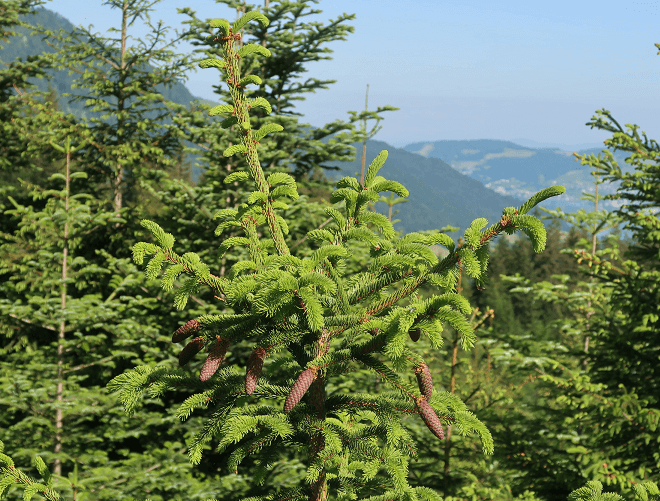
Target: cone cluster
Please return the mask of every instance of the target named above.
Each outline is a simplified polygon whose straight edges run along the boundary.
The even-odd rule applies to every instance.
[[[180,368],[184,366],[203,348],[204,344],[204,338],[200,336],[192,339],[182,350],[179,355],[179,362]]]
[[[251,395],[256,387],[263,365],[266,353],[262,347],[257,347],[250,356],[247,363],[247,367],[245,384],[245,388],[247,395]]]
[[[284,409],[284,413],[287,414],[297,405],[309,388],[316,376],[317,367],[310,367],[301,373],[292,387],[285,401]]]
[[[189,321],[178,329],[175,332],[172,338],[172,342],[175,343],[181,342],[200,330],[201,324],[195,319]]]
[[[229,344],[229,340],[225,339],[218,335],[216,335],[216,340],[209,350],[209,354],[200,372],[200,381],[202,382],[206,381],[212,377],[218,369],[225,357]]]
[[[443,441],[445,437],[443,428],[439,418],[429,403],[424,397],[420,396],[416,400],[418,411],[429,430],[437,437]]]
[[[431,374],[427,364],[423,362],[416,368],[415,373],[417,378],[419,389],[422,394],[427,401],[431,398],[433,389],[432,380]]]

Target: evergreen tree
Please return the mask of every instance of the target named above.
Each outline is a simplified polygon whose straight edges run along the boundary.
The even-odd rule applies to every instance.
[[[101,248],[91,260],[85,254],[85,243],[99,241],[101,234],[113,232],[118,221],[114,211],[104,209],[105,202],[83,192],[87,175],[79,169],[70,169],[71,150],[66,149],[66,174],[55,174],[48,184],[48,190],[33,185],[30,190],[37,201],[44,200],[46,204],[23,206],[10,197],[14,209],[3,211],[2,217],[16,219],[18,230],[12,234],[2,234],[0,242],[0,274],[10,277],[0,285],[0,316],[3,333],[0,369],[0,439],[17,452],[14,456],[23,467],[34,453],[39,452],[54,463],[53,485],[62,492],[70,492],[74,499],[121,499],[131,493],[149,493],[156,499],[206,499],[210,494],[209,486],[194,476],[185,454],[185,432],[178,420],[160,416],[161,403],[151,400],[135,420],[128,419],[116,406],[116,399],[105,392],[106,382],[134,363],[154,363],[174,356],[166,339],[159,333],[164,321],[156,322],[159,300],[139,297],[142,289],[152,295],[158,289],[139,278],[135,266],[126,259],[117,259]],[[57,150],[56,137],[51,137],[52,147]],[[152,423],[144,429],[136,423]],[[33,144],[43,138],[33,137]]]
[[[88,30],[76,28],[70,33],[55,33],[40,26],[37,32],[51,40],[47,43],[57,49],[56,53],[44,57],[56,69],[67,69],[80,75],[73,87],[83,90],[79,93],[63,93],[65,97],[85,102],[85,108],[104,114],[99,118],[91,117],[84,125],[94,135],[82,152],[87,171],[91,181],[105,183],[112,193],[114,210],[118,211],[123,207],[126,194],[135,193],[140,180],[157,179],[159,172],[142,167],[154,162],[164,170],[176,163],[181,151],[181,144],[172,131],[162,126],[169,117],[168,109],[161,105],[163,98],[157,87],[170,87],[183,77],[192,64],[185,58],[175,59],[174,53],[166,48],[183,37],[169,41],[164,47],[158,47],[167,31],[160,22],[155,27],[150,23],[149,12],[153,3],[145,1],[107,0],[107,4],[121,12],[121,29],[112,29],[120,33],[120,38],[109,39],[92,34]],[[154,32],[149,38],[148,43],[142,42],[139,47],[128,47],[128,29],[138,19],[145,19]]]
[[[15,183],[17,173],[23,173],[32,172],[43,175],[44,167],[50,165],[49,159],[36,159],[25,155],[25,146],[28,141],[24,133],[25,127],[29,125],[32,130],[39,125],[23,122],[21,127],[16,127],[14,121],[22,117],[25,109],[24,103],[18,96],[35,87],[27,80],[34,77],[43,78],[48,64],[41,55],[32,55],[25,60],[9,61],[0,61],[0,190],[4,190]],[[6,41],[16,33],[11,28],[16,26],[31,27],[28,23],[21,21],[19,16],[32,13],[36,7],[42,4],[42,0],[8,0],[3,2],[0,11],[0,41]]]
[[[544,500],[563,499],[575,484],[593,480],[611,484],[624,494],[634,490],[641,480],[658,480],[660,473],[660,457],[657,453],[659,407],[658,400],[657,335],[660,298],[657,287],[660,258],[656,236],[660,223],[657,214],[659,202],[655,187],[659,185],[657,162],[658,144],[645,138],[642,143],[634,125],[627,125],[633,133],[627,135],[606,109],[602,110],[587,124],[615,133],[605,144],[634,153],[626,162],[634,164],[637,172],[624,175],[608,151],[602,157],[574,155],[584,164],[597,168],[593,173],[597,187],[601,180],[623,181],[616,194],[603,198],[626,200],[613,214],[597,210],[598,196],[584,194],[595,202],[596,210],[591,213],[566,214],[556,210],[552,214],[591,232],[590,238],[584,238],[564,251],[573,256],[587,280],[579,280],[576,275],[561,278],[566,285],[556,285],[546,282],[532,283],[519,277],[513,280],[522,286],[512,292],[527,292],[534,300],[565,304],[569,307],[569,315],[554,322],[555,328],[564,332],[568,341],[563,347],[568,354],[559,370],[544,372],[541,378],[547,382],[542,391],[547,395],[545,409],[539,409],[539,417],[521,435],[538,450],[561,437],[569,438],[570,442],[550,452],[544,460],[539,453],[529,458],[528,478],[543,478],[542,467],[553,466],[555,475],[544,477],[547,485],[555,481],[555,476],[569,480],[561,491],[554,495],[545,489]],[[616,232],[608,236],[609,246],[597,242],[596,235],[608,227],[617,226],[622,220],[633,233],[633,239],[622,244]],[[605,114],[617,127],[602,119]],[[652,159],[656,164],[641,163]]]
[[[157,436],[164,434],[162,428],[153,426],[151,428],[142,430],[143,437],[153,437],[154,444],[150,444],[148,440],[142,439],[139,448],[133,442],[127,450],[130,451],[131,456],[140,454],[142,459],[139,461],[139,465],[134,462],[129,465],[123,464],[122,457],[123,453],[117,454],[113,456],[113,446],[115,451],[120,449],[119,442],[105,444],[107,453],[99,454],[96,456],[102,459],[107,466],[104,472],[115,471],[121,471],[125,468],[144,470],[147,477],[152,466],[160,464],[155,460],[151,464],[141,465],[148,462],[150,457],[157,458],[160,454],[154,445],[159,445]],[[33,96],[25,93],[20,97],[27,103],[26,109],[29,111],[33,109],[39,109],[40,113],[22,117],[21,122],[16,124],[22,127],[30,120],[41,125],[33,128],[32,134],[36,133],[34,129],[41,130],[54,130],[60,127],[64,126],[69,128],[70,132],[74,132],[80,135],[85,135],[80,131],[85,131],[82,124],[77,124],[75,120],[72,116],[62,116],[56,113],[57,107],[54,96],[50,96],[49,102],[45,105],[41,105],[33,99]],[[93,252],[89,255],[89,250],[95,247],[104,248],[110,251],[109,256],[116,252],[118,248],[117,244],[110,242],[106,239],[101,240],[88,238],[80,244],[79,251],[85,258],[90,260],[88,267],[106,268],[109,266],[105,255],[102,259],[98,259]],[[82,465],[78,474],[76,482],[78,491],[77,496],[82,496],[80,489],[84,486],[88,491],[93,493],[92,496],[99,495],[94,491],[108,482],[99,473],[99,468],[95,468],[87,463]],[[149,488],[143,489],[137,488],[137,491],[144,492],[152,491],[152,495],[159,492],[168,492],[168,496],[173,496],[176,491],[172,489],[172,484],[178,483],[174,478],[171,482],[164,478],[158,482],[158,489],[144,482],[146,480],[137,474],[130,483],[120,483],[117,488],[123,488],[123,493],[136,491],[135,485],[149,485]],[[139,315],[134,311],[130,310],[133,321],[140,325],[150,325],[156,318],[163,328],[166,324],[162,321],[163,314],[158,312],[156,305],[152,304],[148,310],[144,311]],[[53,148],[37,148],[42,142],[35,140],[34,135],[30,136],[26,136],[26,140],[30,146],[34,158],[45,158],[52,153]],[[19,321],[19,326],[14,326],[10,327],[8,333],[12,334],[13,338],[23,336],[27,344],[31,334],[25,327],[25,322],[22,326]],[[125,263],[120,262],[120,275],[125,272],[127,283],[134,284],[133,291],[137,291],[137,288],[142,288],[147,291],[144,287],[145,284],[135,283],[135,279],[131,279],[131,267],[125,267]],[[109,295],[116,295],[117,291],[105,280],[102,279],[99,281],[90,280],[89,285],[100,287],[108,291],[104,293],[105,298]],[[90,360],[85,360],[85,352],[79,352],[76,359],[70,359],[70,366],[85,368],[89,366]],[[304,204],[300,204],[295,210],[298,214],[304,214],[304,217],[295,218],[309,225],[309,221],[310,211],[305,208]],[[179,186],[179,192],[176,194],[178,200],[182,198],[192,189],[177,181],[172,181],[173,185]],[[109,489],[106,485],[104,496],[113,497],[118,497],[116,489]],[[119,426],[116,418],[113,428],[126,429],[122,432],[128,436],[134,432],[130,432],[130,426],[127,427]],[[76,453],[77,444],[69,444],[68,450],[74,458],[82,455]],[[152,353],[161,353],[165,356],[161,358],[168,359],[167,351],[160,347],[153,347]],[[103,378],[99,377],[91,384],[86,388],[91,392],[98,389],[98,381]],[[208,313],[208,305],[203,299],[197,298],[193,298],[195,302],[202,307],[207,308],[206,312]],[[13,444],[16,438],[17,422],[15,420],[12,426],[13,434],[10,443]],[[209,476],[217,476],[215,469],[202,465]],[[94,433],[104,428],[97,423],[88,425]],[[177,427],[168,422],[167,426],[169,434],[176,434]],[[233,489],[237,495],[240,491],[236,484],[240,484],[232,474]],[[192,487],[187,491],[191,498],[201,491]],[[130,294],[127,289],[122,289],[122,295],[131,297],[131,295],[139,297],[139,294]],[[119,231],[131,231],[129,226],[119,226]],[[176,217],[180,221],[180,213],[176,215],[176,210],[171,210],[172,217]],[[22,320],[29,320],[30,315],[23,311]],[[30,374],[29,364],[25,360],[26,374]],[[56,171],[58,167],[56,163],[47,167]],[[124,211],[125,217],[134,217],[132,213],[128,213]],[[123,283],[124,278],[115,277],[113,280],[118,280]],[[176,464],[178,469],[179,460],[172,460],[171,463]],[[219,204],[215,203],[211,206],[215,211]],[[93,457],[94,453],[86,450],[85,453]],[[27,450],[25,455],[20,455],[21,459],[25,457],[31,450]],[[26,203],[27,210],[33,210],[30,205]],[[27,301],[29,301],[30,291],[25,296]],[[316,213],[322,213],[321,208],[317,208]],[[125,244],[124,238],[116,239]],[[75,463],[75,471],[78,471],[78,463]],[[167,209],[172,209],[173,204],[169,204]],[[87,185],[84,190],[88,190],[91,186]],[[85,287],[80,293],[84,296]],[[215,224],[209,228],[214,231]],[[176,322],[175,317],[168,320]],[[65,463],[65,475],[67,472],[67,466]],[[196,232],[199,233],[199,228],[195,228]],[[173,475],[178,473],[173,469]],[[229,499],[227,494],[223,499]],[[18,366],[18,362],[11,364]],[[87,138],[93,139],[87,134]],[[321,142],[321,146],[327,146]],[[6,232],[9,236],[12,232]],[[122,445],[126,445],[125,439]],[[2,218],[6,221],[9,218]],[[149,422],[149,419],[142,420]],[[32,293],[37,293],[35,289]],[[29,415],[24,417],[29,419]],[[114,443],[118,444],[114,448]],[[113,460],[118,457],[118,461]],[[95,479],[90,482],[90,478]],[[80,434],[84,436],[85,432]]]
[[[161,306],[168,304],[168,295],[161,292],[159,300],[146,300],[141,295],[157,296],[158,284],[139,278],[135,266],[125,258],[127,245],[131,245],[131,222],[118,219],[94,184],[80,176],[87,173],[79,167],[72,180],[69,212],[64,207],[63,173],[65,165],[54,144],[69,134],[93,143],[95,137],[71,115],[60,114],[52,93],[45,104],[20,88],[9,99],[23,107],[13,115],[12,128],[20,137],[25,158],[35,159],[25,171],[11,170],[11,186],[3,186],[2,209],[1,309],[0,326],[3,353],[0,374],[2,384],[2,439],[14,450],[23,449],[15,456],[21,466],[37,448],[55,462],[56,486],[72,491],[74,499],[121,499],[130,493],[149,493],[156,499],[206,499],[210,494],[208,482],[191,467],[184,453],[186,432],[179,420],[160,416],[161,401],[153,401],[134,419],[127,418],[116,406],[116,400],[105,392],[106,383],[129,366],[172,359],[172,346],[159,333],[161,329],[181,323],[180,314],[166,315]],[[62,260],[63,249],[75,250],[64,243],[63,224],[76,229],[75,255]],[[231,484],[220,482],[213,495],[241,491],[241,481],[233,478]],[[65,264],[69,272],[62,313],[60,284]],[[33,182],[28,191],[19,184],[21,177]],[[119,214],[135,217],[134,212],[123,209]],[[77,150],[77,165],[86,165]],[[57,382],[58,370],[62,370],[61,388]],[[53,175],[50,180],[42,178],[44,171]],[[57,397],[70,402],[63,408]],[[64,340],[57,343],[64,324]],[[167,407],[177,401],[164,399]],[[135,426],[136,420],[149,426]],[[136,332],[148,338],[136,338]]]
[[[536,252],[545,246],[545,231],[539,220],[525,214],[542,200],[563,192],[563,187],[546,188],[517,210],[507,207],[500,222],[482,233],[486,220],[478,220],[467,230],[464,244],[457,246],[443,233],[409,235],[396,242],[391,224],[384,216],[363,210],[369,200],[377,200],[379,191],[393,191],[404,197],[409,193],[398,183],[375,178],[387,155],[383,151],[370,166],[363,186],[355,178],[343,178],[330,201],[345,201],[345,216],[335,208],[325,209],[337,225],[334,232],[323,229],[307,232],[313,241],[331,243],[316,249],[309,259],[293,257],[283,237],[288,231],[286,221],[274,211],[288,206],[279,198],[298,198],[294,177],[282,172],[264,176],[256,143],[266,135],[283,129],[278,123],[267,123],[255,130],[249,109],[258,107],[267,113],[272,107],[265,99],[246,100],[237,56],[260,50],[257,44],[234,47],[241,28],[252,19],[268,25],[265,16],[252,10],[231,25],[225,20],[212,20],[211,27],[219,28],[218,41],[223,47],[222,58],[205,59],[199,65],[225,69],[233,104],[216,106],[209,115],[230,114],[224,126],[238,125],[242,131],[240,143],[227,147],[223,156],[245,155],[249,170],[233,172],[223,182],[253,180],[257,188],[239,210],[223,209],[217,215],[228,219],[217,230],[241,226],[248,238],[229,238],[219,247],[222,252],[234,245],[246,245],[251,259],[234,265],[227,278],[215,276],[194,252],[180,256],[172,250],[174,238],[152,221],[143,221],[159,244],[139,243],[133,249],[138,264],[148,255],[147,277],[155,278],[167,261],[162,287],[170,289],[178,275],[189,275],[175,296],[175,306],[181,310],[203,284],[236,313],[200,316],[186,323],[172,336],[175,343],[194,336],[178,356],[181,367],[187,364],[207,345],[209,353],[198,377],[190,377],[187,372],[141,366],[115,379],[109,386],[118,391],[128,413],[135,412],[141,392],[150,388],[153,396],[181,386],[197,390],[180,408],[177,414],[186,418],[197,408],[216,408],[190,445],[190,459],[197,464],[207,443],[219,434],[218,450],[232,449],[228,467],[236,472],[244,457],[259,453],[261,462],[256,474],[257,481],[263,479],[270,465],[280,457],[282,442],[308,450],[307,474],[299,480],[310,487],[279,490],[290,499],[326,499],[331,488],[341,500],[378,490],[385,496],[440,499],[425,487],[412,488],[407,482],[408,458],[415,453],[407,431],[398,423],[397,412],[419,414],[431,432],[442,439],[448,421],[463,433],[478,432],[486,452],[493,451],[489,433],[460,400],[449,392],[433,392],[428,365],[405,346],[410,333],[419,328],[437,349],[441,344],[442,321],[447,322],[461,333],[461,344],[467,347],[473,344],[474,332],[464,316],[472,310],[455,291],[456,269],[460,262],[480,286],[487,263],[487,242],[501,232],[511,233],[521,227],[533,241]],[[350,369],[350,362],[363,364],[385,379],[395,390],[381,395],[328,393],[330,379]],[[353,239],[370,243],[373,263],[368,272],[345,278],[343,262],[349,255],[343,243]],[[232,367],[220,368],[230,346],[249,337],[253,339],[244,377]],[[393,306],[429,280],[440,288],[443,294],[405,308]],[[256,226],[267,223],[277,255],[270,255],[257,238]],[[411,367],[417,367],[419,387],[417,391],[394,371]],[[425,246],[441,242],[451,252],[441,261]],[[382,467],[390,480],[380,486],[371,480]],[[403,287],[392,294],[386,288],[404,278]],[[393,364],[390,370],[375,354],[384,354]],[[365,227],[368,222],[378,225],[380,236]],[[365,307],[357,304],[371,295],[371,303]],[[284,401],[284,413],[272,405]],[[283,355],[271,364],[271,358],[278,351]],[[263,403],[252,402],[259,396]]]
[[[259,108],[255,108],[252,119],[256,127],[269,123],[279,124],[288,131],[280,137],[265,138],[260,149],[262,169],[287,172],[293,170],[294,179],[299,182],[321,168],[331,170],[339,169],[324,165],[325,162],[353,160],[355,151],[351,144],[361,136],[354,132],[351,123],[338,120],[316,129],[298,122],[299,113],[294,110],[294,103],[305,99],[303,94],[327,88],[336,80],[319,80],[311,77],[304,82],[296,82],[306,70],[306,63],[332,58],[321,54],[332,52],[327,43],[346,39],[347,34],[355,30],[344,22],[353,19],[354,15],[343,15],[327,24],[303,22],[305,17],[322,13],[308,8],[309,0],[292,2],[268,2],[262,13],[274,20],[267,27],[247,25],[238,42],[240,48],[250,36],[251,45],[264,47],[272,56],[265,57],[262,49],[241,55],[239,65],[246,85],[255,85],[254,99],[263,98],[273,105],[273,113],[269,116]],[[178,9],[192,18],[184,23],[191,25],[187,35],[193,45],[204,47],[195,51],[203,53],[205,58],[220,56],[220,51],[207,21],[200,21],[190,8]],[[229,130],[229,136],[219,138],[226,144],[240,143],[240,130],[228,123],[223,127]],[[223,103],[230,99],[230,93],[222,86],[215,86],[215,92]],[[205,148],[207,155],[203,158],[210,166],[218,161],[213,148]],[[221,1],[239,12],[246,12],[244,3],[230,0]],[[218,173],[224,177],[232,169],[246,168],[245,159],[233,159],[239,163]]]
[[[327,225],[330,221],[324,212],[331,192],[330,183],[323,173],[323,169],[338,170],[324,163],[354,159],[355,150],[351,144],[363,138],[365,131],[354,131],[353,122],[382,118],[372,111],[358,114],[350,111],[350,123],[337,120],[317,129],[298,122],[300,114],[293,109],[296,101],[304,100],[304,94],[326,88],[335,81],[310,78],[302,84],[294,82],[305,72],[307,63],[331,58],[322,54],[333,52],[326,44],[344,39],[354,29],[344,23],[354,15],[344,15],[327,23],[305,23],[304,18],[322,11],[309,9],[307,1],[293,2],[267,2],[264,12],[272,21],[267,27],[247,25],[239,41],[239,48],[249,38],[254,45],[273,48],[272,56],[266,57],[258,50],[244,55],[239,62],[246,79],[254,86],[253,96],[275,104],[271,115],[267,116],[257,107],[253,120],[255,129],[268,122],[285,126],[285,131],[272,138],[266,135],[258,146],[263,172],[292,172],[302,197],[281,215],[289,222],[290,237],[301,244],[291,246],[296,253],[307,251],[303,244],[309,230]],[[165,223],[163,227],[185,245],[183,240],[194,234],[189,248],[196,251],[209,266],[215,267],[216,251],[211,249],[199,249],[197,245],[212,238],[217,225],[211,218],[220,207],[238,208],[238,201],[250,195],[235,182],[230,190],[221,181],[234,170],[248,168],[244,158],[217,158],[225,146],[240,143],[240,132],[235,125],[207,121],[202,113],[209,110],[204,106],[192,111],[180,106],[172,106],[181,139],[191,142],[202,149],[201,164],[204,174],[195,189],[184,188],[181,183],[164,180],[152,194],[172,216],[165,218],[173,221],[172,226]],[[179,11],[190,16],[188,36],[208,58],[217,56],[221,52],[210,33],[208,21],[200,21],[192,10],[186,8]],[[228,252],[217,266],[222,277],[233,264],[248,257],[247,252]],[[231,99],[230,92],[221,85],[214,87],[222,103]],[[246,9],[240,2],[223,1],[240,13]],[[271,239],[257,232],[263,243]],[[393,108],[385,105],[378,112]],[[369,138],[379,130],[375,126]],[[366,247],[362,246],[363,256],[367,255]]]

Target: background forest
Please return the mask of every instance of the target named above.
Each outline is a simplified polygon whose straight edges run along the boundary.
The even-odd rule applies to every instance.
[[[231,501],[270,493],[270,488],[252,481],[257,464],[248,458],[236,474],[225,467],[227,453],[214,453],[213,441],[197,467],[190,464],[186,447],[204,415],[176,416],[173,409],[190,395],[184,390],[149,399],[130,418],[106,385],[111,379],[138,365],[176,364],[180,348],[171,342],[172,333],[191,318],[225,311],[211,293],[202,289],[182,311],[170,308],[177,289],[163,290],[157,280],[148,280],[131,259],[131,246],[149,236],[138,221],[151,218],[176,237],[179,248],[196,252],[222,276],[248,253],[233,249],[222,255],[204,249],[217,240],[213,215],[219,208],[234,207],[248,195],[235,184],[228,189],[221,181],[245,160],[222,158],[221,151],[238,141],[237,131],[223,129],[207,115],[209,105],[201,102],[187,108],[166,99],[155,87],[171,85],[199,60],[218,53],[208,38],[208,24],[187,7],[181,11],[189,16],[188,31],[176,35],[195,40],[201,53],[180,56],[153,42],[129,48],[124,41],[132,21],[143,21],[149,2],[113,0],[120,30],[116,40],[101,39],[87,32],[55,33],[18,20],[43,2],[32,0],[8,0],[0,8],[0,25],[5,38],[19,25],[36,30],[33,36],[61,42],[60,50],[3,63],[0,70],[0,439],[22,472],[34,472],[30,458],[39,453],[58,479],[56,486],[66,499],[93,500],[109,499],[202,500],[211,497]],[[660,245],[658,144],[638,135],[634,125],[627,134],[605,110],[589,124],[613,132],[609,145],[633,153],[628,162],[656,160],[625,175],[609,155],[580,159],[594,169],[593,213],[553,213],[545,251],[536,255],[528,239],[500,240],[491,248],[488,285],[481,290],[463,274],[457,287],[475,309],[471,320],[479,338],[471,352],[460,349],[458,333],[447,327],[443,352],[432,352],[425,342],[413,345],[429,362],[437,389],[456,393],[493,433],[495,454],[485,457],[479,439],[449,428],[444,441],[432,440],[421,419],[404,423],[419,444],[419,457],[409,472],[410,483],[435,489],[447,500],[566,500],[570,492],[595,479],[629,500],[640,481],[660,481],[660,306]],[[311,79],[296,84],[306,64],[324,57],[324,49],[351,33],[348,15],[322,25],[305,23],[309,2],[267,2],[262,10],[272,22],[267,28],[247,24],[244,37],[276,50],[270,58],[245,60],[242,72],[259,76],[263,82],[254,93],[273,104],[273,114],[287,132],[265,141],[259,153],[265,173],[293,171],[301,197],[284,212],[292,254],[308,232],[325,224],[332,184],[323,174],[324,163],[361,158],[352,144],[372,138],[387,107],[352,113],[349,122],[338,120],[314,130],[298,122],[294,104],[305,92],[324,89],[333,82]],[[37,92],[27,79],[43,75],[47,67],[75,74],[76,100],[98,115],[82,119],[60,111],[52,93]],[[275,467],[265,472],[266,485],[292,486],[305,474],[304,457],[283,453]],[[352,377],[328,391],[378,392],[383,382],[356,368]],[[615,214],[599,210],[598,184],[623,180],[616,195],[623,203]],[[232,346],[224,364],[236,364],[251,351],[249,344]],[[186,154],[195,152],[204,174],[193,184]],[[624,241],[615,230],[604,240],[598,234],[622,223],[634,236]],[[367,245],[356,245],[354,251],[364,264],[370,259]],[[217,102],[228,102],[228,92],[219,85]],[[156,25],[153,39],[164,40],[165,30]],[[559,231],[561,219],[573,225],[569,233]],[[246,12],[241,2],[222,0],[227,5]],[[19,489],[8,490],[7,499],[21,499]],[[381,199],[391,208],[404,199]],[[420,297],[431,296],[431,288],[420,290]]]

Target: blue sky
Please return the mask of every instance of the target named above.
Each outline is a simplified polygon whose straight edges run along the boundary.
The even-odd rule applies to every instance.
[[[307,20],[329,21],[344,13],[357,15],[350,23],[356,30],[347,40],[330,44],[333,60],[310,63],[305,77],[338,80],[330,89],[307,95],[307,100],[298,105],[298,111],[305,114],[303,121],[318,126],[337,119],[348,120],[348,110],[364,110],[366,87],[369,83],[369,109],[389,104],[401,110],[384,113],[383,128],[375,138],[397,147],[419,141],[474,139],[530,140],[545,146],[585,147],[599,145],[613,133],[585,126],[598,109],[606,108],[627,132],[625,124],[637,124],[651,138],[660,139],[660,57],[654,43],[660,43],[660,1],[635,1],[557,0],[549,3],[524,0],[398,1],[384,0],[323,0],[310,6],[324,12]],[[91,32],[116,38],[107,28],[119,27],[121,13],[99,0],[52,0],[43,5],[77,25],[92,26]],[[165,0],[155,5],[151,15],[152,24],[162,19],[165,25],[179,30],[187,16],[177,14],[177,8],[187,5],[179,0]],[[194,95],[215,101],[213,73],[201,70],[191,73],[186,85]],[[212,0],[196,0],[188,4],[199,18],[235,18],[235,12]],[[128,31],[137,40],[151,31],[138,20]],[[188,53],[195,47],[182,43],[175,50]]]

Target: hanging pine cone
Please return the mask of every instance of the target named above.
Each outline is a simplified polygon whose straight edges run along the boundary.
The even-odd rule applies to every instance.
[[[211,378],[215,373],[224,359],[230,341],[217,335],[216,336],[216,340],[210,349],[209,354],[200,372],[200,381],[204,382]]]
[[[432,378],[428,366],[424,361],[416,368],[415,373],[417,378],[418,384],[420,391],[427,401],[430,400],[433,391]]]
[[[287,414],[297,405],[309,388],[312,382],[314,381],[317,368],[315,367],[310,367],[301,373],[292,387],[286,399],[284,407],[284,413]]]
[[[200,336],[192,339],[182,350],[179,355],[179,362],[180,368],[184,366],[203,348],[204,344],[204,338]]]
[[[266,353],[262,347],[257,347],[253,353],[250,356],[247,363],[247,367],[245,385],[245,390],[248,395],[252,394],[257,384],[263,365]]]
[[[201,324],[195,319],[189,321],[178,329],[175,332],[172,338],[172,342],[176,343],[180,342],[189,337],[200,330]]]
[[[421,334],[421,330],[420,328],[416,328],[416,329],[409,330],[409,335],[411,339],[413,342],[417,342],[419,339]]]
[[[429,430],[437,437],[442,440],[445,438],[444,431],[440,420],[431,406],[424,397],[420,396],[416,400],[418,411]]]

